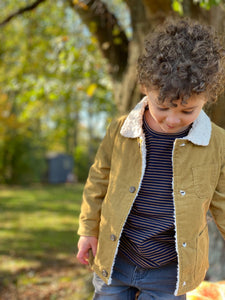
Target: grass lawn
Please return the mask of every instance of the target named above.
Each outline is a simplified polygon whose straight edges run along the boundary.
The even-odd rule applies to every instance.
[[[77,263],[75,256],[77,240],[76,232],[78,224],[78,217],[80,208],[82,189],[83,185],[60,185],[58,186],[38,186],[26,188],[14,187],[0,187],[0,295],[0,299],[3,300],[47,299],[84,300],[90,299],[91,289],[91,272]]]

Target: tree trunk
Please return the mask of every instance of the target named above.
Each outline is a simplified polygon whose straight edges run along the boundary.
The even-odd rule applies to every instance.
[[[210,214],[208,219],[209,235],[209,269],[206,275],[206,280],[215,281],[225,280],[225,243],[221,236],[221,235],[215,224],[212,219],[211,215]]]
[[[212,9],[208,12],[208,16],[209,24],[213,26],[218,34],[219,34],[222,42],[225,48],[224,28],[225,30],[225,9],[220,6],[215,6],[217,7],[212,7]],[[210,107],[208,115],[209,114],[213,122],[222,127],[225,128],[225,93],[223,93],[219,98],[218,102]]]
[[[137,74],[136,70],[138,58],[143,51],[144,39],[147,33],[156,25],[161,23],[165,20],[166,16],[174,14],[171,8],[171,4],[170,0],[156,1],[145,0],[141,1],[127,0],[126,2],[130,10],[132,28],[133,30],[133,37],[129,44],[128,53],[128,59],[127,66],[123,74],[122,81],[113,80],[114,84],[115,100],[119,113],[120,114],[124,114],[130,111],[137,103],[141,97],[141,93],[139,85],[137,81]]]

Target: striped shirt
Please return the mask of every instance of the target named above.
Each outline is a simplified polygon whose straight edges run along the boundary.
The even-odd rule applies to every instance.
[[[146,160],[146,167],[141,186],[125,225],[122,234],[119,249],[131,261],[136,265],[145,268],[157,268],[176,260],[177,256],[175,248],[174,210],[172,191],[172,154],[174,139],[186,136],[190,127],[181,133],[169,134],[156,132],[152,130],[144,119],[143,128],[146,139],[146,147],[147,151]]]

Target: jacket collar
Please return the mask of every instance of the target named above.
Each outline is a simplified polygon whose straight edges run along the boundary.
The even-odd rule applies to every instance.
[[[135,107],[128,115],[122,127],[120,132],[122,136],[130,138],[137,138],[143,136],[143,131],[142,127],[143,123],[143,116],[145,109],[147,105],[147,97],[144,97]],[[211,122],[209,118],[202,109],[198,117],[194,122],[187,136],[182,139],[188,140],[194,144],[202,146],[207,146],[209,143],[211,135]]]

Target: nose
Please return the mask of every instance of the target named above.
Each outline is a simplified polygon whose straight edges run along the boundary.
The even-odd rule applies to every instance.
[[[178,116],[173,112],[168,115],[167,116],[166,121],[169,126],[175,126],[180,124],[180,120]]]

